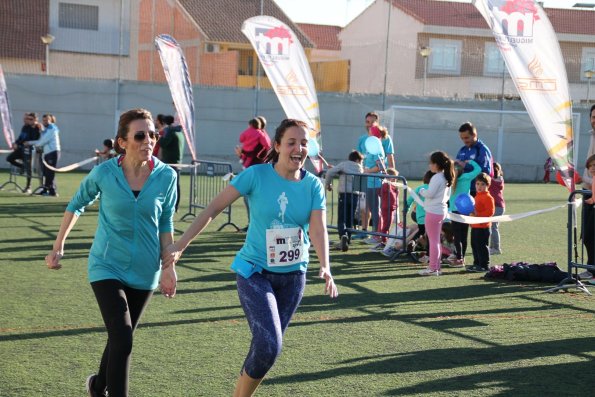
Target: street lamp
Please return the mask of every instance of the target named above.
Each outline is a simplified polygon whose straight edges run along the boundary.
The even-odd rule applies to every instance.
[[[45,67],[46,75],[49,75],[49,45],[54,41],[55,37],[49,33],[41,37],[41,40],[45,46]]]
[[[587,105],[591,104],[590,103],[590,91],[591,79],[593,76],[593,70],[586,70],[584,73],[585,79],[586,77],[588,81],[587,92]]]
[[[426,89],[427,69],[428,57],[430,56],[431,52],[432,51],[430,47],[425,47],[425,46],[420,48],[419,52],[422,57],[423,57],[424,61],[423,79],[422,92],[422,96],[426,96]]]

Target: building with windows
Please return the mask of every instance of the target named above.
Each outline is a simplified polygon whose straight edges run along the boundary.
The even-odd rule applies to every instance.
[[[492,99],[517,95],[492,34],[482,16],[471,3],[431,0],[377,0],[339,33],[342,57],[350,60],[350,92],[365,93],[376,93],[385,92],[392,95],[401,95]],[[545,8],[546,12],[557,34],[565,62],[572,97],[576,100],[586,99],[590,73],[585,73],[595,69],[595,12],[590,10]],[[523,29],[522,19],[512,28]]]
[[[348,61],[336,62],[338,53],[337,27],[319,27],[311,30],[320,44],[320,48],[295,24],[289,19],[273,0],[172,0],[2,0],[0,6],[0,63],[6,73],[31,74],[43,74],[46,70],[46,62],[50,64],[50,75],[80,78],[134,80],[165,83],[165,76],[154,42],[155,35],[169,34],[178,41],[186,57],[191,80],[195,84],[215,86],[251,88],[257,84],[257,74],[260,69],[259,84],[264,88],[270,88],[270,84],[258,63],[258,59],[250,43],[241,31],[243,20],[262,14],[274,17],[287,25],[293,30],[309,58],[313,50],[318,51],[317,60],[311,65],[318,90],[325,91],[348,91]],[[40,37],[49,34],[55,38],[48,46],[47,51]]]

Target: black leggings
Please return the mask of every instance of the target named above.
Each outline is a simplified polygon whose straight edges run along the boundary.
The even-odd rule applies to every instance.
[[[594,206],[591,204],[587,204],[583,202],[582,225],[582,237],[585,248],[587,252],[587,265],[595,265],[595,253],[594,255],[595,247],[595,221],[594,223],[595,213]],[[585,200],[591,197],[589,195],[585,195],[584,198]]]
[[[109,279],[90,283],[99,306],[108,334],[108,341],[102,357],[98,373],[93,386],[99,394],[107,389],[110,397],[128,397],[128,378],[134,331],[142,314],[152,295],[153,290],[142,290],[131,288],[116,280]]]

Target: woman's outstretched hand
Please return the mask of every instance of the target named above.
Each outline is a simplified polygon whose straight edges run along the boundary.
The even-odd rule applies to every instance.
[[[61,268],[62,266],[59,262],[62,257],[63,257],[63,253],[60,251],[52,250],[45,258],[46,266],[47,264],[48,269],[57,270]]]
[[[319,273],[319,277],[325,280],[325,287],[324,292],[325,294],[330,296],[330,298],[335,298],[339,295],[337,287],[334,282],[334,280],[331,274],[329,269],[325,268],[321,268]]]

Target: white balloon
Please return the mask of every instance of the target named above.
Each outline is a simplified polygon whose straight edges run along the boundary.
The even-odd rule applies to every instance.
[[[320,148],[316,139],[314,138],[309,138],[308,141],[308,156],[314,157],[318,155],[319,153]]]
[[[364,145],[367,153],[373,155],[377,155],[383,157],[384,157],[384,151],[381,140],[378,138],[373,136],[369,136],[365,141]]]

